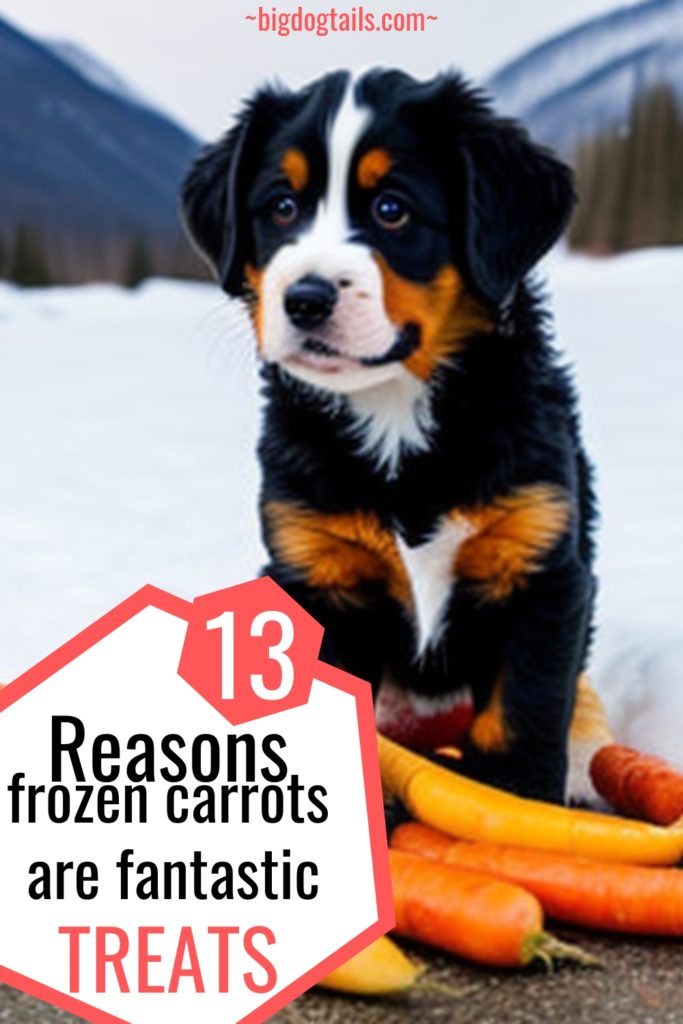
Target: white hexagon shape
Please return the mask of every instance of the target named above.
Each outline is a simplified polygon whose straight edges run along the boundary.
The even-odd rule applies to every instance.
[[[4,837],[0,865],[0,980],[94,1022],[183,1022],[199,1018],[206,1024],[260,1023],[394,924],[369,685],[319,663],[308,703],[235,728],[177,674],[192,605],[147,586],[0,693],[0,816]],[[287,777],[265,798],[264,762],[275,775],[277,762],[264,756],[265,737],[280,736],[287,746],[268,740],[267,750],[278,750],[287,765]],[[140,782],[125,775],[130,759],[152,749],[154,781]],[[291,882],[287,899],[284,864],[315,866],[300,873],[302,895]],[[281,823],[263,821],[263,799],[285,808]],[[194,749],[201,779],[176,777]],[[254,751],[254,783],[250,783],[246,747]],[[62,870],[64,896],[58,894],[58,863],[74,866]],[[310,792],[312,786],[328,813],[325,821]],[[75,892],[79,863],[97,867],[80,869],[81,897]],[[171,799],[175,817],[189,819],[173,823],[167,815]],[[185,898],[179,898],[179,877],[185,874]],[[136,769],[150,771],[149,753]],[[258,884],[259,895],[252,900],[250,879]],[[211,814],[228,821],[194,820]],[[181,736],[186,747],[163,738]],[[246,797],[244,784],[260,787]]]

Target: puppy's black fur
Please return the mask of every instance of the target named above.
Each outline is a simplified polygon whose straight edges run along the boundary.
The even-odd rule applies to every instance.
[[[357,100],[371,111],[356,157],[379,146],[391,153],[390,189],[408,203],[412,215],[405,229],[384,232],[373,219],[367,190],[349,181],[348,206],[353,241],[379,257],[410,297],[412,287],[429,286],[445,266],[455,268],[478,315],[467,332],[422,375],[432,411],[428,446],[404,450],[393,472],[354,441],[359,425],[348,400],[296,379],[279,363],[266,360],[262,369],[266,402],[261,446],[263,532],[272,557],[266,571],[326,627],[324,657],[379,686],[384,675],[428,698],[469,688],[477,712],[493,716],[493,737],[475,729],[461,766],[476,776],[521,793],[562,801],[567,763],[567,737],[578,677],[586,660],[591,624],[594,503],[590,470],[580,441],[573,388],[549,345],[541,298],[526,275],[564,230],[575,199],[569,171],[548,152],[533,144],[519,125],[496,117],[485,100],[454,74],[421,84],[399,72],[379,71],[365,76],[355,87]],[[204,152],[189,175],[183,193],[185,220],[194,239],[213,265],[226,293],[246,299],[259,326],[259,280],[283,245],[292,245],[310,227],[329,178],[328,123],[348,85],[348,75],[338,72],[297,93],[271,89],[259,92],[224,139]],[[392,537],[412,549],[428,541],[444,517],[460,522],[463,516],[477,532],[461,549],[437,642],[417,653],[413,608]],[[289,227],[273,220],[272,210],[283,190],[282,154],[294,148],[306,156],[307,172],[297,191],[297,222]]]

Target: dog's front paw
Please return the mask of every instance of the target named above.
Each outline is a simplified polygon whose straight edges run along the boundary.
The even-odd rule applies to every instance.
[[[599,796],[592,782],[590,772],[590,765],[593,757],[603,744],[585,740],[578,740],[572,739],[569,750],[569,767],[566,788],[566,802],[572,806],[588,807],[598,810],[604,810],[608,808],[608,804]]]

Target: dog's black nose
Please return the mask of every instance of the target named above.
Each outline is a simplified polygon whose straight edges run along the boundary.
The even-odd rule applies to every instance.
[[[337,290],[334,284],[323,277],[313,274],[308,274],[287,288],[284,297],[285,310],[291,322],[298,328],[305,330],[321,326],[331,316],[338,297]]]

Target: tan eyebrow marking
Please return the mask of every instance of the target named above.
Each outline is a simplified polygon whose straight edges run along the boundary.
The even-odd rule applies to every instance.
[[[360,188],[369,189],[376,187],[379,182],[390,170],[393,162],[391,156],[385,148],[374,148],[365,153],[358,163],[356,174]]]
[[[310,170],[308,160],[305,154],[299,148],[291,148],[285,151],[281,161],[281,168],[288,180],[292,188],[296,192],[302,192],[306,187],[310,177]]]

